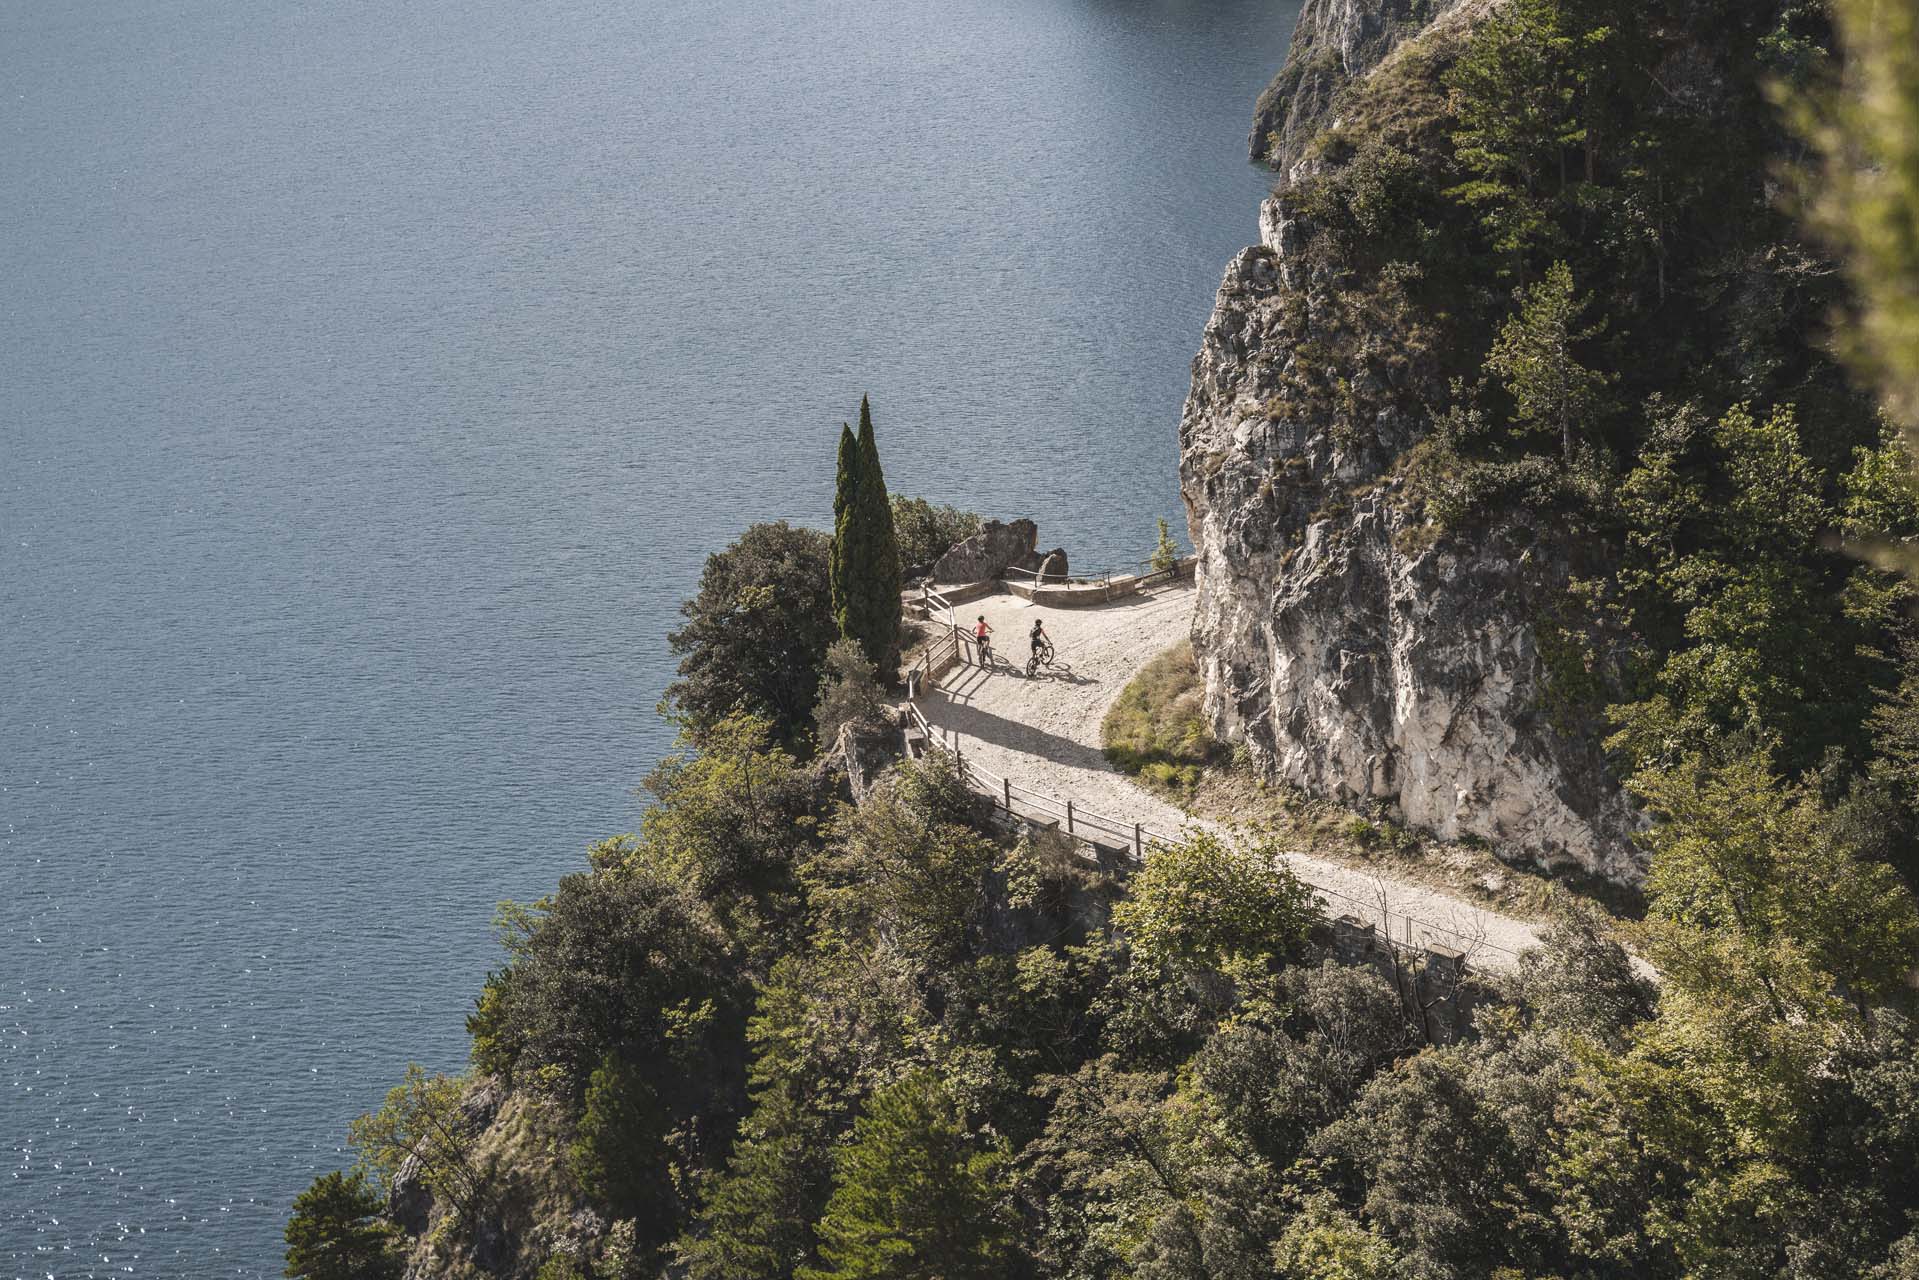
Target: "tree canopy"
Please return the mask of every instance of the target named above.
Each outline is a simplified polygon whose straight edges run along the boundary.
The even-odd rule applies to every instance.
[[[832,541],[821,533],[780,523],[752,525],[731,547],[708,558],[697,595],[681,607],[686,624],[668,638],[672,649],[681,656],[677,680],[668,690],[668,699],[699,733],[737,711],[763,718],[783,744],[791,748],[809,741],[827,646],[838,636],[828,578]]]

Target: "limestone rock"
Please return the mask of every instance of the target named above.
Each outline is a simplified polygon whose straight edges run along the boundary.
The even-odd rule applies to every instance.
[[[1462,4],[1461,0],[1307,0],[1300,11],[1284,66],[1257,100],[1248,148],[1253,160],[1265,160],[1284,175],[1290,175],[1306,155],[1310,142],[1335,117],[1341,89],[1372,71],[1404,41]],[[1463,0],[1467,4],[1483,4],[1485,0]]]
[[[506,1101],[508,1093],[503,1083],[494,1076],[477,1077],[469,1086],[459,1102],[462,1118],[470,1134],[477,1134],[491,1124]]]
[[[422,1164],[417,1156],[408,1156],[394,1176],[389,1188],[387,1215],[408,1234],[417,1236],[425,1232],[429,1223],[433,1201],[432,1193],[424,1183]]]
[[[1564,731],[1545,714],[1550,679],[1535,636],[1536,620],[1558,608],[1570,579],[1595,573],[1597,550],[1520,511],[1486,527],[1441,535],[1399,463],[1430,427],[1426,405],[1442,400],[1445,386],[1432,354],[1382,320],[1342,312],[1351,282],[1335,285],[1279,197],[1262,208],[1261,241],[1228,264],[1199,350],[1181,423],[1181,483],[1198,560],[1194,650],[1207,683],[1207,709],[1221,741],[1243,745],[1270,778],[1352,803],[1383,803],[1398,820],[1451,841],[1475,835],[1510,862],[1582,869],[1624,884],[1640,877],[1643,858],[1630,838],[1641,819],[1608,771],[1596,731]],[[1406,34],[1398,26],[1418,8],[1401,0],[1307,0],[1293,55],[1327,50],[1339,75],[1362,74]],[[1438,6],[1450,26],[1481,0]],[[1339,373],[1339,394],[1321,391],[1329,365]],[[1295,102],[1306,135],[1320,123]]]
[[[1000,576],[1009,567],[1032,568],[1037,565],[1037,526],[1029,519],[1020,519],[1007,523],[991,519],[976,533],[951,548],[933,565],[933,577],[938,583],[963,584],[988,580]]]
[[[1063,549],[1055,548],[1044,556],[1038,567],[1038,581],[1040,585],[1063,582],[1071,575],[1067,554]]]

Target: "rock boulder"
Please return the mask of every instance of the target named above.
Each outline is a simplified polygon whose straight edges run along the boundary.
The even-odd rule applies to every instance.
[[[1037,566],[1037,525],[1031,520],[1019,519],[1008,523],[993,520],[986,523],[980,531],[951,548],[933,565],[933,577],[938,583],[963,584],[989,580],[1003,574],[1008,567],[1033,568]]]

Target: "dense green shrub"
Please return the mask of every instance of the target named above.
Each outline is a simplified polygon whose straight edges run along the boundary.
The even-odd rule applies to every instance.
[[[821,671],[828,646],[837,635],[828,581],[829,537],[781,523],[752,525],[730,548],[708,557],[697,597],[681,606],[687,624],[668,638],[672,649],[681,656],[677,680],[668,688],[668,698],[698,734],[737,712],[764,718],[782,743],[795,749],[809,742]]]
[[[732,1015],[696,1017],[703,1008],[735,1009],[741,993],[733,947],[712,910],[682,880],[669,880],[650,867],[625,865],[627,848],[602,846],[597,851],[608,869],[566,876],[552,897],[508,917],[504,935],[513,963],[500,982],[492,1055],[510,1065],[514,1080],[532,1080],[546,1067],[556,1068],[573,1098],[582,1096],[592,1073],[611,1050],[676,1067],[675,1084],[702,1093],[723,1083],[715,1072]]]
[[[608,1053],[589,1080],[575,1138],[569,1151],[569,1164],[582,1190],[616,1219],[630,1219],[645,1229],[634,1240],[641,1247],[657,1247],[671,1238],[682,1209],[668,1155],[668,1127],[673,1120],[654,1085],[656,1063],[638,1061],[615,1050]],[[681,1034],[698,1034],[697,1018],[689,1019]]]
[[[1298,954],[1317,912],[1317,897],[1285,866],[1277,850],[1262,846],[1238,847],[1211,833],[1192,830],[1175,843],[1151,847],[1127,897],[1115,910],[1114,923],[1142,960],[1154,966],[1220,968],[1234,958],[1282,959]]]
[[[902,568],[927,569],[955,545],[979,531],[983,522],[978,514],[948,505],[931,503],[925,499],[894,494],[890,498],[894,525]]]
[[[842,728],[849,725],[866,730],[876,730],[884,727],[889,717],[890,707],[877,677],[877,670],[855,641],[839,640],[829,650],[825,662],[826,672],[819,704],[815,712],[818,740],[826,749],[836,742]]]
[[[750,953],[779,941],[775,935],[797,909],[795,869],[816,845],[831,802],[818,773],[775,744],[769,724],[750,717],[730,716],[708,729],[700,743],[685,742],[645,780],[645,791],[655,802],[645,814],[640,842],[601,846],[592,854],[596,864],[615,869],[631,865],[684,883],[715,913],[734,941]]]
[[[356,1173],[371,1173],[378,1189],[390,1193],[404,1166],[413,1161],[423,1186],[437,1198],[464,1211],[473,1207],[482,1182],[471,1161],[473,1134],[460,1109],[465,1084],[459,1078],[427,1073],[419,1064],[408,1064],[403,1081],[388,1092],[381,1107],[356,1119],[349,1127],[348,1140],[360,1159]]]
[[[1157,534],[1155,547],[1149,559],[1149,568],[1156,573],[1170,573],[1178,567],[1179,559],[1178,545],[1174,542],[1167,522],[1162,516],[1157,523]]]

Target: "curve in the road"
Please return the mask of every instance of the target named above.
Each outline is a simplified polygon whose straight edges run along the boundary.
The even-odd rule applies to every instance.
[[[1190,582],[1085,610],[1041,608],[1008,593],[964,605],[967,623],[984,613],[1002,660],[991,671],[968,665],[952,670],[918,702],[920,710],[942,745],[961,748],[968,760],[1017,784],[1120,821],[1170,833],[1193,827],[1218,830],[1220,824],[1190,817],[1177,807],[1145,791],[1110,766],[1101,751],[1100,730],[1106,711],[1142,666],[1189,633],[1195,594]],[[1511,969],[1521,952],[1540,943],[1538,928],[1525,921],[1497,913],[1440,890],[1296,852],[1287,855],[1292,871],[1327,897],[1329,911],[1383,924],[1395,940],[1422,946],[1432,942],[1466,952],[1470,963],[1489,970]],[[1059,667],[1031,680],[1023,675],[1034,618],[1042,617],[1056,647]]]

